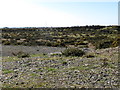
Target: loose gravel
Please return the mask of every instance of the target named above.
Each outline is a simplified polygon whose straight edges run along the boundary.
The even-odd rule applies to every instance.
[[[58,56],[54,56],[40,57],[21,58],[20,60],[5,62],[3,62],[3,74],[1,80],[2,84],[3,82],[3,87],[22,88],[22,87],[27,88],[119,88],[119,84],[118,75],[119,74],[118,69],[118,64],[117,59],[116,57],[118,52],[116,47],[112,49],[96,50],[96,56],[91,58],[87,58],[86,56],[80,57],[70,57]],[[108,56],[107,59],[106,63],[107,63],[105,67],[103,64],[104,55]],[[108,51],[111,51],[111,53],[108,53]],[[112,56],[109,55],[112,53]]]

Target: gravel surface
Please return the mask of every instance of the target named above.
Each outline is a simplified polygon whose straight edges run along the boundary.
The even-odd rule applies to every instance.
[[[119,88],[119,84],[118,75],[119,74],[118,69],[118,62],[117,58],[118,54],[117,48],[110,48],[108,49],[96,50],[96,56],[91,58],[87,58],[86,56],[80,57],[74,57],[54,56],[48,56],[38,57],[22,58],[18,60],[9,61],[7,62],[3,62],[3,74],[1,80],[2,84],[3,82],[3,87],[7,87],[22,88],[22,87],[27,88]],[[108,58],[107,59],[105,66],[103,61],[105,59],[104,58]]]

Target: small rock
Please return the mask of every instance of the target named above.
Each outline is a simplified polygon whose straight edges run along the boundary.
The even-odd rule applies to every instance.
[[[18,83],[15,84],[18,85]]]
[[[74,73],[79,73],[81,71],[77,70],[74,70]]]
[[[18,75],[14,75],[14,77],[18,77]]]
[[[110,75],[104,74],[103,77],[106,77]]]

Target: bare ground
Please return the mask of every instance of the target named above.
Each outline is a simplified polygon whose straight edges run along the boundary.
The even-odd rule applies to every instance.
[[[40,46],[13,46],[9,45],[11,46],[2,46],[2,56],[13,56],[12,53],[15,52],[13,53],[18,53],[20,51],[25,52],[31,54],[40,54],[45,53],[46,54],[54,52],[59,52],[64,50],[66,48],[60,47],[54,47]]]

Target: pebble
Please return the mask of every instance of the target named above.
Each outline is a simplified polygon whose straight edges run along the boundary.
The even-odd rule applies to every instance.
[[[80,58],[74,59],[73,57],[71,61],[71,59],[66,59],[64,64],[63,66],[62,61],[58,60],[44,60],[28,59],[24,59],[17,61],[8,63],[8,62],[5,63],[4,61],[3,65],[3,69],[9,70],[13,70],[14,72],[15,73],[11,74],[10,73],[2,75],[1,81],[4,83],[8,83],[9,82],[12,87],[13,83],[15,85],[23,84],[26,85],[27,83],[24,82],[28,82],[28,84],[33,82],[40,82],[38,83],[44,82],[49,84],[46,86],[56,87],[61,85],[62,87],[66,87],[68,88],[73,87],[73,88],[75,87],[74,84],[79,85],[82,87],[85,85],[87,85],[84,87],[95,86],[99,88],[104,86],[101,86],[101,81],[105,81],[103,83],[109,86],[105,86],[106,87],[110,87],[110,83],[111,73],[112,75],[112,79],[111,81],[112,85],[116,85],[117,88],[117,82],[118,84],[117,78],[118,80],[117,74],[119,73],[118,71],[113,69],[111,70],[110,68],[100,67],[94,68],[94,69],[90,67],[90,70],[83,70],[85,71],[75,69],[73,67],[81,66],[81,63],[83,63],[83,65],[87,67],[88,66],[92,64],[86,62],[92,60],[92,62],[97,59],[97,62],[99,62],[95,65],[99,64],[100,66],[100,58],[96,58],[98,57],[90,59],[84,58]],[[47,71],[49,67],[57,69],[57,72],[48,73]],[[115,63],[115,62],[111,64],[116,65],[118,65]],[[31,72],[32,73],[34,72],[33,76],[31,76]],[[37,75],[37,76],[34,77],[34,74]],[[118,68],[115,66],[116,70]],[[111,71],[113,72],[108,72]],[[80,86],[75,86],[78,87]],[[72,67],[73,69],[71,69]],[[38,73],[40,74],[36,74]],[[81,62],[82,61],[84,62]],[[85,62],[85,65],[84,63]],[[58,83],[59,82],[61,83]],[[34,89],[34,86],[33,87]]]

